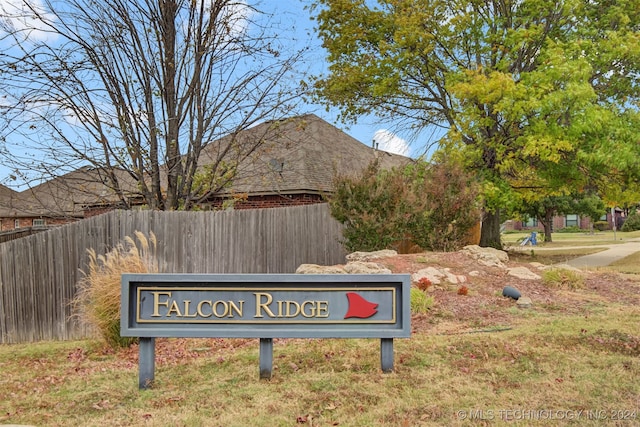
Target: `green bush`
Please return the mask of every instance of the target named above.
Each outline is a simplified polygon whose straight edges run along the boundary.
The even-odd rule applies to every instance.
[[[120,336],[120,305],[121,273],[151,273],[159,271],[155,258],[156,240],[152,233],[148,240],[141,232],[135,232],[140,250],[132,238],[126,236],[124,244],[120,244],[104,255],[97,255],[94,249],[89,250],[89,262],[88,271],[79,284],[79,292],[74,301],[77,310],[87,323],[95,327],[102,337],[112,348],[127,347],[136,342],[137,338]]]
[[[609,230],[610,228],[608,221],[598,221],[594,223],[594,229],[598,231],[602,231]]]
[[[567,226],[569,227],[565,227],[555,230],[555,232],[560,233],[572,233],[583,232],[584,230],[579,228],[578,226]]]
[[[621,231],[626,232],[635,231],[640,230],[640,214],[636,213],[637,212],[633,212],[625,219],[624,223],[621,228]]]
[[[458,249],[466,244],[470,230],[479,222],[480,214],[477,204],[479,189],[476,181],[459,166],[451,163],[430,164],[419,160],[401,169],[381,170],[376,162],[370,165],[360,177],[338,177],[334,182],[335,192],[329,200],[332,216],[345,226],[343,233],[345,247],[351,251],[369,251],[392,248],[409,239],[413,243],[424,249],[445,251]]]
[[[433,307],[434,301],[433,297],[428,295],[425,291],[412,287],[410,291],[410,300],[411,312],[415,314],[422,314],[426,313]]]

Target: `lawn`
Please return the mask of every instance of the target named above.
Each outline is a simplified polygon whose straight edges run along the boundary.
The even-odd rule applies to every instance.
[[[541,248],[575,246],[608,245],[623,243],[636,238],[640,238],[640,231],[626,232],[620,232],[606,231],[597,231],[593,233],[587,231],[583,232],[568,233],[558,232],[552,233],[552,242],[544,242],[544,234],[538,231],[537,238],[538,246]],[[530,235],[530,232],[510,232],[502,234],[502,243],[507,247],[517,245],[519,240]]]
[[[380,342],[374,339],[275,339],[273,378],[260,380],[258,339],[158,339],[156,357],[156,380],[151,390],[138,390],[137,347],[115,351],[97,340],[0,345],[0,424],[23,424],[43,426],[398,426],[524,425],[627,426],[640,425],[640,278],[629,268],[639,263],[635,254],[617,265],[592,272],[581,287],[546,287],[545,283],[521,281],[515,284],[534,299],[532,308],[521,308],[499,293],[505,284],[512,285],[514,280],[495,268],[476,266],[460,255],[430,253],[404,256],[397,265],[452,267],[452,271],[479,271],[479,276],[468,275],[469,295],[457,295],[458,285],[433,286],[434,309],[412,318],[412,338],[395,340],[395,371],[387,374],[380,371]],[[518,265],[529,265],[529,260],[511,259]],[[546,255],[534,248],[539,263]],[[568,258],[572,249],[560,249]]]
[[[375,340],[277,340],[274,349],[275,374],[271,380],[258,379],[258,340],[170,340],[160,344],[155,388],[141,392],[137,387],[137,367],[130,351],[111,353],[91,341],[0,346],[0,367],[3,373],[0,383],[0,422],[44,426],[295,426],[370,426],[465,425],[489,422],[525,421],[523,425],[601,425],[621,419],[620,425],[639,424],[640,339],[637,328],[640,321],[640,309],[617,306],[594,303],[580,315],[550,315],[527,311],[516,312],[522,322],[512,329],[448,335],[415,334],[411,339],[396,340],[396,372],[384,375],[379,368],[379,343]]]

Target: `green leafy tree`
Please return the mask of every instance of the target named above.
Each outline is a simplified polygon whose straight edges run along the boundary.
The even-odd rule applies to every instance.
[[[600,197],[594,194],[579,194],[577,195],[555,196],[549,196],[537,199],[524,205],[518,209],[520,216],[525,216],[537,219],[543,225],[544,231],[544,242],[552,242],[552,229],[554,216],[559,215],[576,214],[589,217],[594,224],[606,211],[606,206]]]
[[[640,214],[634,209],[626,219],[621,227],[621,231],[628,232],[640,230]]]
[[[562,2],[546,0],[505,1],[425,0],[317,0],[314,4],[320,36],[328,53],[329,71],[314,81],[317,98],[340,108],[344,121],[355,121],[361,114],[374,113],[418,129],[438,125],[449,130],[440,147],[450,153],[457,151],[482,182],[485,200],[481,245],[499,247],[501,213],[524,197],[530,201],[574,193],[590,186],[615,165],[620,175],[636,182],[638,177],[638,118],[640,47],[638,32],[640,25],[640,0],[606,1],[575,0]]]

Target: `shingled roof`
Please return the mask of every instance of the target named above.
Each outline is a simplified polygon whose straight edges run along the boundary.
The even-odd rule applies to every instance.
[[[16,212],[20,211],[22,204],[22,199],[19,194],[19,193],[5,186],[0,185],[0,218],[5,217],[16,217]]]
[[[85,206],[104,205],[113,206],[118,200],[114,193],[106,183],[106,178],[100,170],[87,167],[83,167],[40,184],[19,193],[12,193],[10,210],[0,210],[0,217],[55,217],[80,218],[84,216],[84,210]],[[123,171],[115,171],[120,175],[125,176]]]
[[[236,173],[223,190],[213,194],[213,198],[224,198],[235,193],[242,193],[250,196],[304,194],[326,194],[332,192],[332,184],[336,174],[347,175],[360,172],[377,158],[381,167],[387,169],[411,162],[409,158],[374,149],[362,143],[312,113],[288,119],[264,123],[221,139],[206,146],[200,158],[201,169],[216,163],[222,168],[232,165]],[[78,218],[84,216],[84,210],[89,207],[117,207],[118,199],[108,185],[104,173],[97,169],[83,167],[19,193],[0,185],[0,217],[57,217]],[[136,198],[136,184],[124,171],[116,171],[121,183],[128,191],[128,197]]]
[[[388,169],[412,162],[410,158],[375,149],[364,144],[313,114],[309,114],[281,121],[264,123],[236,135],[234,142],[238,148],[247,146],[246,141],[262,139],[262,144],[239,165],[236,176],[228,186],[213,196],[223,196],[230,193],[244,193],[251,195],[309,193],[323,194],[332,192],[335,175],[353,175],[363,170],[373,161],[378,159],[381,168]],[[207,146],[203,152],[201,159],[202,166],[214,162],[224,152],[234,137],[229,136]]]

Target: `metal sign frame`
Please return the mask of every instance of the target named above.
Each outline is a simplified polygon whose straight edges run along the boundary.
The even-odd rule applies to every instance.
[[[350,275],[343,274],[317,275],[283,274],[122,274],[121,295],[121,336],[140,337],[140,388],[147,388],[154,380],[155,350],[155,337],[170,337],[260,338],[260,378],[271,378],[272,340],[276,338],[381,338],[381,366],[384,373],[393,370],[393,338],[410,338],[410,276],[398,274]]]

